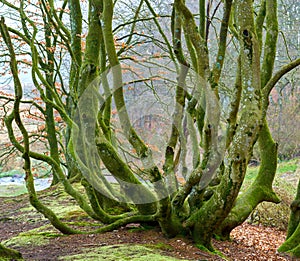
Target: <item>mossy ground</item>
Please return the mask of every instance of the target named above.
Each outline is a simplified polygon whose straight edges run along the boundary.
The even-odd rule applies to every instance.
[[[3,242],[2,242],[4,246],[8,247],[23,246],[29,245],[34,247],[35,246],[40,246],[45,245],[49,243],[49,239],[61,236],[63,235],[59,233],[50,225],[46,225],[27,231],[28,232],[23,232],[18,235],[7,240]]]
[[[32,250],[42,258],[49,256],[49,253],[41,256],[44,251],[51,251],[54,259],[67,260],[149,260],[180,260],[167,254],[174,256],[177,249],[161,240],[167,240],[162,237],[159,242],[152,239],[158,232],[146,228],[137,224],[120,231],[116,231],[103,235],[81,235],[65,236],[52,227],[47,220],[30,205],[26,194],[13,198],[3,198],[1,203],[7,205],[4,217],[0,222],[9,222],[6,226],[2,223],[5,228],[6,233],[10,233],[9,226],[20,225],[19,231],[22,233],[15,233],[2,242],[4,246],[19,250],[25,258],[32,258]],[[44,191],[38,192],[39,197],[42,202],[56,213],[58,217],[62,219],[70,225],[87,229],[92,229],[96,226],[103,226],[99,222],[89,219],[85,213],[80,209],[76,203],[68,194],[64,192],[61,185],[49,188]],[[83,190],[81,184],[75,184],[76,189]],[[88,242],[96,238],[98,239],[91,243],[92,247],[90,247]],[[59,243],[65,246],[58,246]],[[184,244],[182,248],[187,247]],[[124,237],[128,238],[123,240]]]
[[[54,229],[45,218],[29,205],[27,194],[11,198],[1,198],[0,207],[6,211],[0,218],[0,227],[1,233],[0,238],[5,245],[20,251],[27,260],[44,260],[45,257],[59,260],[124,260],[128,257],[133,260],[180,260],[221,260],[220,256],[213,256],[198,249],[191,243],[177,238],[170,240],[164,238],[160,231],[154,229],[150,230],[136,224],[105,234],[64,236]],[[92,226],[102,226],[97,222],[92,222],[69,195],[64,192],[62,186],[57,186],[38,193],[40,200],[60,217],[70,225],[88,229]],[[275,189],[284,202],[288,202],[294,195],[296,182],[299,177],[298,167],[293,173],[297,161],[288,164],[287,172],[278,173],[274,183]],[[269,225],[279,227],[278,223],[274,223],[274,219],[280,220],[283,215],[287,221],[288,215],[283,213],[282,205],[270,204],[279,208],[275,210],[265,205],[271,203],[263,203],[256,210],[262,209],[258,223],[263,223],[264,219],[268,221]],[[253,253],[245,241],[245,246],[239,245],[244,250],[236,251],[236,242],[215,242],[219,247],[220,251],[233,258],[244,256],[247,250],[251,256],[257,253],[257,257],[263,255],[264,249]],[[256,168],[250,168],[244,186],[255,178]],[[278,244],[272,248],[272,255],[276,256],[276,250],[284,239],[284,231],[281,241],[273,240]],[[243,238],[247,238],[253,228],[250,227],[246,234],[238,233]],[[272,232],[275,239],[279,233],[268,230],[268,240]],[[74,184],[78,190],[84,190],[80,184]],[[259,243],[265,245],[266,238]],[[265,256],[271,256],[268,251]],[[269,244],[265,249],[270,249]],[[273,215],[272,220],[268,218]]]
[[[92,260],[121,261],[130,260],[139,261],[166,261],[183,260],[172,257],[166,256],[160,250],[156,249],[152,249],[150,245],[146,247],[142,245],[111,245],[109,246],[105,246],[97,248],[85,249],[83,253],[75,255],[65,256],[59,258],[59,260]]]

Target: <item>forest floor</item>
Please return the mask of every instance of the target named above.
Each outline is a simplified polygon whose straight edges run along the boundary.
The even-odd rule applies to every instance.
[[[64,236],[50,225],[48,220],[44,218],[31,207],[26,194],[15,197],[0,198],[0,241],[5,245],[21,252],[25,260],[107,260],[111,261],[120,260],[201,260],[293,260],[276,252],[277,249],[285,239],[285,231],[281,231],[275,228],[267,227],[245,223],[241,226],[236,228],[231,234],[232,240],[227,242],[214,241],[215,249],[224,254],[223,258],[200,250],[194,246],[191,240],[183,238],[166,239],[158,229],[147,229],[137,224],[130,224],[117,230],[101,234],[78,235]],[[55,210],[58,216],[69,223],[80,225],[87,224],[96,229],[99,224],[91,222],[80,209],[75,207],[74,201],[67,197],[61,188],[56,189],[50,188],[43,192],[39,192],[40,199],[46,204]]]

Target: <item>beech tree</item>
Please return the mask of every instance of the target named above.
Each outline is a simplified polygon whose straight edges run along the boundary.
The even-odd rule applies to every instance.
[[[32,1],[20,0],[13,4],[5,0],[1,0],[1,4],[16,15],[17,25],[11,24],[11,17],[2,17],[1,23],[2,47],[6,54],[3,64],[9,62],[14,85],[14,97],[3,97],[12,108],[6,107],[5,123],[11,144],[21,153],[24,160],[25,178],[31,204],[50,221],[52,225],[65,234],[86,233],[99,233],[112,230],[130,223],[156,223],[166,236],[191,235],[197,245],[213,251],[211,240],[215,235],[222,239],[228,239],[232,229],[243,223],[257,205],[263,201],[278,203],[279,199],[272,188],[277,162],[277,145],[272,138],[266,118],[270,93],[280,78],[299,65],[300,58],[295,55],[291,61],[275,69],[278,33],[277,0],[254,1],[250,0],[238,1],[226,0],[217,2],[201,0],[197,4],[189,5],[180,0],[168,3],[148,0],[132,1],[93,0],[89,1],[70,0],[60,3],[50,0]],[[33,159],[45,162],[52,168],[54,183],[62,183],[65,189],[89,216],[105,225],[95,231],[83,231],[61,220],[39,200],[34,187],[31,163]],[[292,212],[287,241],[278,250],[299,256],[299,191],[291,207]],[[239,194],[255,142],[258,143],[261,162],[258,175],[252,185],[243,193]],[[25,97],[18,70],[22,64],[28,64],[35,92],[34,98]],[[36,111],[45,126],[34,132],[27,127],[25,120],[32,110]],[[37,149],[33,144],[42,140],[46,150]],[[74,182],[81,182],[87,195],[82,194]],[[121,212],[117,215],[109,212],[113,208],[118,208]],[[110,183],[113,176],[115,184]]]

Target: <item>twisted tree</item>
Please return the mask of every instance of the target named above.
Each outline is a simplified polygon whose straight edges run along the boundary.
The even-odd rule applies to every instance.
[[[10,17],[1,20],[2,47],[5,52],[3,63],[9,62],[14,85],[14,98],[5,96],[5,123],[11,144],[22,154],[30,203],[40,212],[59,230],[65,234],[105,232],[133,222],[152,222],[158,224],[166,236],[191,235],[197,245],[213,250],[211,239],[215,234],[227,240],[232,229],[242,223],[260,202],[267,201],[278,203],[279,199],[272,188],[277,162],[277,146],[271,136],[266,117],[270,93],[280,78],[300,64],[299,57],[275,70],[278,25],[276,0],[260,0],[257,8],[252,0],[239,1],[225,0],[215,4],[211,1],[199,1],[199,6],[187,5],[183,0],[175,0],[171,5],[144,0],[129,2],[106,0],[95,0],[85,3],[78,0],[64,1],[60,4],[50,0],[32,1],[20,0],[17,5],[1,0],[7,10],[13,10],[18,22],[12,25]],[[62,221],[38,199],[34,186],[31,163],[32,158],[46,163],[52,168],[54,183],[62,183],[65,189],[89,216],[106,225],[95,231],[82,231]],[[299,194],[292,206],[292,215],[288,241],[279,249],[299,256]],[[256,141],[259,145],[261,165],[256,179],[246,192],[239,194]],[[35,96],[25,97],[19,74],[23,62],[29,65]],[[44,127],[34,131],[29,129],[23,117],[33,111],[39,115]],[[77,190],[73,183],[79,181],[83,185],[86,195]],[[122,211],[119,215],[111,214],[109,209],[119,207]],[[46,148],[37,150],[34,144],[42,141]]]

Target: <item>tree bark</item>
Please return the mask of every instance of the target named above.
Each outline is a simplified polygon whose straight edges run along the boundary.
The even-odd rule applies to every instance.
[[[231,231],[237,226],[241,225],[248,217],[258,204],[264,201],[267,201],[279,204],[280,200],[275,193],[272,188],[272,184],[275,176],[277,165],[277,145],[272,139],[266,120],[264,124],[260,131],[258,140],[261,159],[261,163],[258,174],[254,182],[250,186],[237,200],[235,205],[228,216],[221,225],[217,234],[223,239],[229,239]]]
[[[268,201],[276,203],[280,203],[280,200],[273,191],[272,186],[277,167],[277,145],[272,138],[266,119],[264,114],[264,119],[263,126],[260,131],[258,140],[261,163],[259,171],[256,179],[247,190],[237,200],[236,204],[222,224],[218,233],[222,239],[228,239],[233,228],[243,223],[259,203],[263,201]],[[260,54],[261,52],[263,43],[262,38],[262,32],[264,20],[266,20],[267,31],[265,43],[264,43],[267,48],[264,52],[261,74],[261,84],[262,88],[265,86],[272,76],[275,58],[276,56],[276,48],[278,32],[277,9],[277,0],[264,2],[263,0],[255,25],[256,32],[259,44]],[[263,112],[265,115],[268,105],[268,99],[262,99],[263,103]]]
[[[262,118],[260,90],[261,89],[260,74],[260,56],[259,45],[254,26],[252,1],[248,0],[235,3],[236,22],[239,29],[239,38],[241,49],[240,53],[241,59],[241,78],[242,90],[241,105],[243,109],[240,112],[240,120],[231,144],[228,149],[228,162],[225,167],[225,171],[220,184],[216,189],[212,197],[196,212],[188,219],[187,225],[192,227],[193,237],[196,243],[202,245],[212,251],[211,239],[214,233],[218,228],[229,213],[235,201],[243,181],[247,166],[248,160],[250,156],[255,142],[257,138]],[[246,13],[250,15],[245,16]]]

